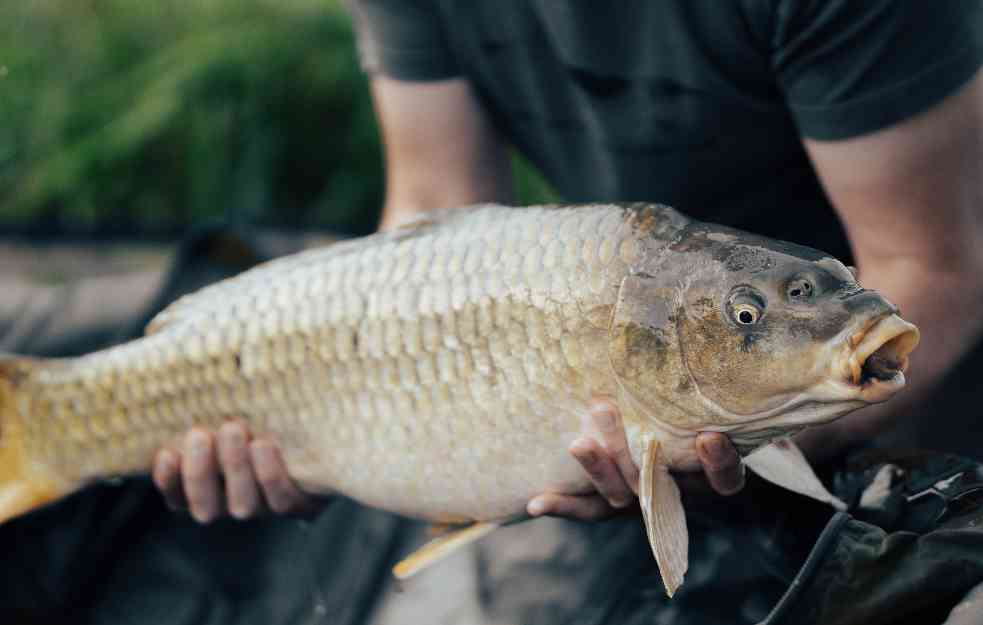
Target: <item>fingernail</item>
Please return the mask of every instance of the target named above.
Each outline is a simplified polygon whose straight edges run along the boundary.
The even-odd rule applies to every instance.
[[[216,519],[216,514],[211,510],[199,510],[201,511],[192,510],[191,512],[192,516],[198,523],[203,524],[209,524]]]
[[[234,445],[238,445],[244,442],[245,436],[242,428],[239,424],[232,423],[223,425],[221,433],[226,442]]]
[[[547,505],[545,501],[541,498],[535,498],[529,503],[527,507],[527,511],[530,516],[539,516],[545,513]]]
[[[190,451],[192,454],[199,455],[207,452],[209,444],[209,439],[207,435],[202,432],[194,431],[188,437]]]
[[[589,464],[594,464],[597,460],[597,456],[590,441],[585,439],[576,439],[570,446],[570,452],[577,457],[580,461]]]
[[[257,462],[272,462],[274,459],[274,454],[272,446],[270,444],[263,442],[253,443],[251,447],[252,452]]]
[[[615,414],[608,406],[601,406],[592,408],[591,412],[597,427],[604,431],[609,431],[615,428],[616,423]]]
[[[708,439],[701,439],[701,443],[708,460],[715,464],[724,463],[728,456],[726,448],[723,439],[716,437],[712,437]]]
[[[631,500],[619,497],[612,497],[609,501],[610,505],[615,508],[624,508],[628,506]]]
[[[172,472],[176,467],[177,463],[173,453],[167,450],[165,450],[158,454],[157,465],[159,470],[162,470],[166,472]]]

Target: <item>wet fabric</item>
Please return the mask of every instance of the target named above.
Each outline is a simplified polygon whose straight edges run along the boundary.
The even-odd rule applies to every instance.
[[[921,112],[967,82],[983,61],[983,0],[946,0],[935,2],[803,0],[635,0],[618,2],[515,0],[460,2],[452,0],[349,0],[358,30],[363,65],[368,71],[415,82],[466,76],[501,134],[534,162],[566,201],[653,201],[668,204],[693,217],[819,248],[847,261],[851,256],[845,237],[802,147],[799,135],[824,140],[852,137],[877,130]]]
[[[99,487],[0,529],[0,547],[5,551],[0,576],[0,622],[23,625],[70,622],[89,625],[131,623],[171,625],[288,624],[344,625],[362,623],[373,604],[409,522],[338,498],[311,522],[282,518],[243,523],[228,520],[202,527],[185,515],[166,510],[157,491],[145,480],[114,486]]]
[[[929,452],[862,452],[839,464],[831,479],[833,492],[851,504],[849,513],[833,513],[832,509],[755,480],[741,498],[703,502],[687,502],[692,566],[679,593],[671,600],[665,596],[637,518],[629,517],[592,525],[552,521],[501,532],[479,546],[476,561],[481,577],[479,594],[490,623],[666,624],[683,625],[747,624],[774,625],[940,625],[953,612],[972,623],[983,622],[983,614],[976,589],[983,581],[983,465],[963,457]],[[878,477],[885,468],[898,469],[886,486]]]
[[[830,520],[790,588],[762,625],[821,623],[825,625],[924,625],[941,623],[964,602],[974,602],[975,620],[962,622],[983,622],[983,610],[973,592],[983,581],[983,464],[957,456],[924,452],[879,452],[855,457],[838,477],[837,493],[853,500],[852,514],[838,513]]]

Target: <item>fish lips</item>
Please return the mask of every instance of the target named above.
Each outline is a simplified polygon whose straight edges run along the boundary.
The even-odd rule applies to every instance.
[[[920,339],[920,333],[916,326],[902,319],[896,313],[890,312],[869,319],[861,328],[848,337],[846,355],[839,367],[841,379],[849,389],[852,396],[867,403],[876,403],[886,401],[905,386],[910,353],[916,348]]]

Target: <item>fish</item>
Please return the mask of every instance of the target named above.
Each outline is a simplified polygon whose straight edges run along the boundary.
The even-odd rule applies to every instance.
[[[59,359],[0,356],[0,522],[20,516],[98,481],[148,473],[155,452],[194,426],[215,427],[236,414],[257,434],[278,440],[290,476],[309,494],[337,493],[398,514],[465,529],[439,537],[394,569],[403,578],[500,526],[523,518],[527,502],[540,492],[585,493],[592,489],[587,475],[567,451],[572,441],[590,432],[588,405],[595,396],[617,400],[634,462],[641,468],[639,497],[644,525],[668,595],[677,591],[688,566],[688,532],[674,472],[699,469],[694,440],[701,431],[727,434],[753,471],[786,488],[842,507],[817,478],[790,435],[891,397],[905,386],[909,358],[920,332],[880,293],[860,287],[853,270],[823,252],[691,219],[658,203],[516,207],[485,205],[433,211],[397,229],[276,259],[175,301],[150,322],[142,338],[83,356]]]

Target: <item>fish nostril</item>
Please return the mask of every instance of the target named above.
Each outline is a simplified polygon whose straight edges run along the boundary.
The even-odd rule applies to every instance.
[[[843,310],[850,314],[857,314],[865,316],[872,315],[888,315],[897,313],[897,307],[884,298],[881,294],[873,290],[860,289],[852,295],[839,298],[842,302]]]
[[[796,300],[801,301],[810,298],[814,293],[813,282],[803,278],[799,278],[790,282],[787,287],[787,295],[790,300]]]

